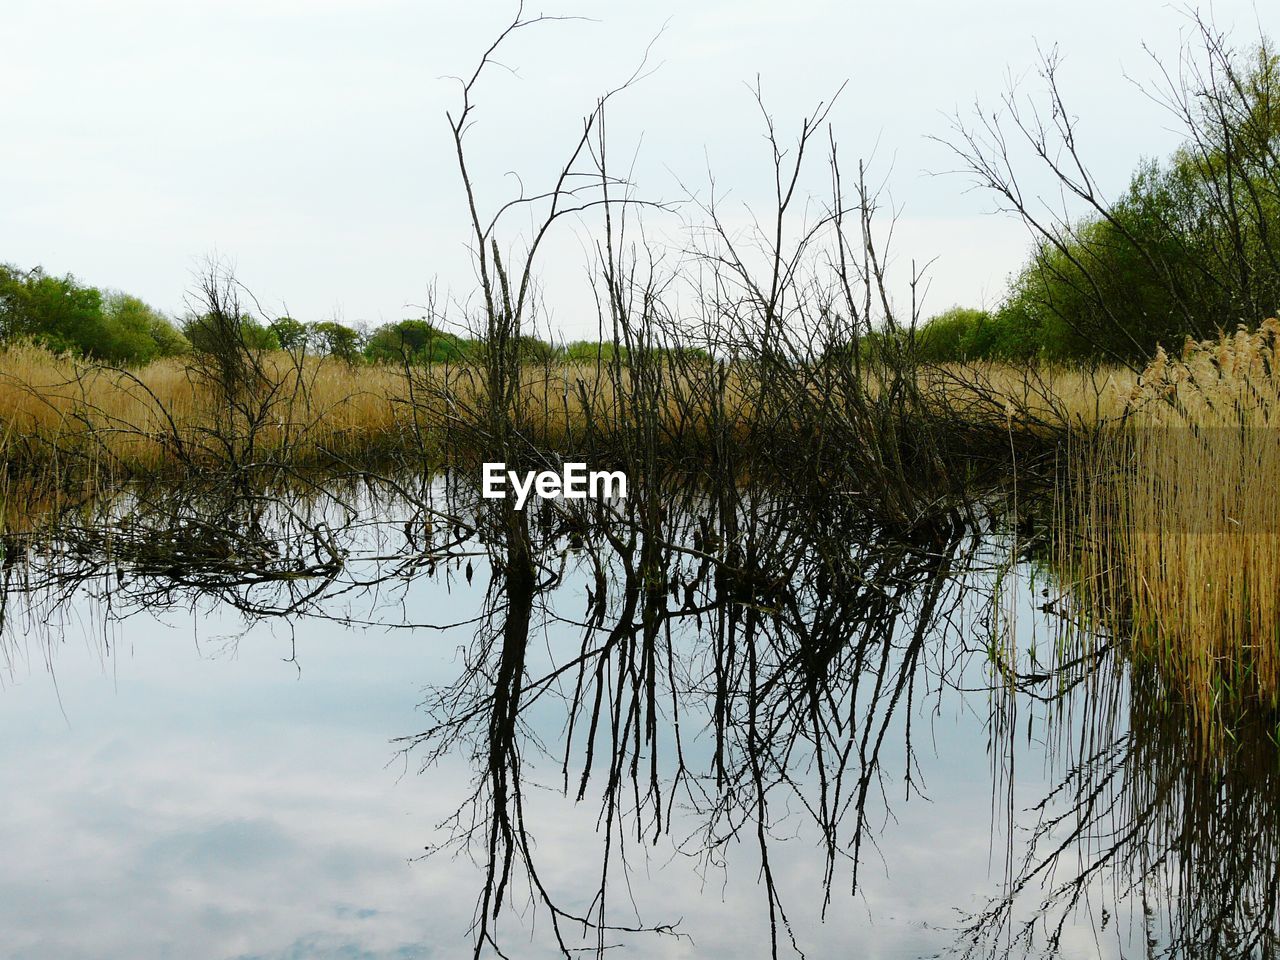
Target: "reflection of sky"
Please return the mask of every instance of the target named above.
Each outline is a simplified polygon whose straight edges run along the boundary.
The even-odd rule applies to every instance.
[[[432,829],[461,800],[469,775],[464,757],[422,774],[396,757],[391,738],[421,730],[426,718],[415,709],[425,684],[451,677],[456,647],[470,632],[352,630],[308,621],[294,624],[299,667],[286,660],[295,649],[283,624],[259,625],[231,644],[219,636],[238,630],[238,618],[168,612],[162,622],[138,615],[115,629],[115,653],[104,661],[92,639],[102,631],[88,611],[53,652],[53,678],[34,649],[0,689],[0,785],[7,800],[0,835],[6,868],[0,876],[0,956],[6,958],[377,959],[468,955],[468,930],[480,875],[467,859],[412,860],[439,835]],[[824,923],[820,918],[820,853],[807,834],[772,847],[771,858],[799,941],[810,955],[903,958],[934,954],[953,941],[958,909],[974,909],[999,888],[1000,854],[990,858],[991,805],[990,766],[982,720],[951,698],[918,742],[928,798],[901,802],[901,746],[888,753],[886,782],[893,816],[866,857],[856,900],[838,882]],[[629,955],[663,957],[752,957],[766,953],[768,917],[750,835],[730,851],[729,880],[718,870],[699,878],[691,860],[672,855],[669,841],[645,855],[631,841],[632,896],[648,924],[678,918],[695,943],[670,939],[637,941]],[[573,906],[592,890],[599,870],[594,796],[579,807],[546,791],[527,792],[544,880]],[[440,622],[463,618],[481,594],[477,587],[415,584],[409,613]],[[551,956],[542,917],[532,939],[510,911],[500,924],[513,957]],[[621,924],[635,921],[629,898],[619,884],[610,917]],[[1044,785],[1037,770],[1018,788],[1020,808],[1037,798]],[[801,809],[777,831],[798,833]],[[555,765],[547,763],[537,780],[556,783]],[[1078,956],[1097,956],[1091,939]]]

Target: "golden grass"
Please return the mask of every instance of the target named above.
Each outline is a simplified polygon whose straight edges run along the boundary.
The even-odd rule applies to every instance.
[[[973,362],[961,364],[948,364],[924,371],[923,393],[946,403],[958,416],[981,420],[994,414],[1017,425],[1063,428],[1091,429],[1125,415],[1138,377],[1133,372],[1121,367],[1104,367],[1093,370],[1055,366],[1031,367],[995,362]]]
[[[1135,655],[1158,668],[1167,683],[1188,702],[1203,737],[1218,738],[1243,706],[1255,705],[1274,710],[1280,700],[1280,436],[1279,321],[1269,319],[1253,334],[1244,331],[1209,342],[1188,344],[1180,358],[1159,354],[1132,389],[1122,427],[1108,431],[1084,461],[1091,480],[1066,513],[1070,539],[1083,544],[1076,576],[1087,584],[1096,616],[1130,639]]]
[[[0,458],[12,469],[50,468],[149,474],[186,467],[184,458],[175,457],[175,441],[187,444],[188,459],[226,459],[215,433],[245,432],[245,425],[221,423],[230,415],[213,390],[180,359],[163,360],[132,372],[104,369],[30,345],[16,344],[0,348]],[[316,357],[307,357],[299,370],[285,353],[264,357],[267,378],[275,388],[269,413],[255,437],[259,452],[268,456],[288,447],[290,463],[369,458],[421,442],[424,420],[434,432],[451,420],[476,419],[485,387],[477,370],[438,367],[415,373],[412,385],[402,369],[387,365],[356,366]],[[1001,364],[968,364],[935,369],[923,374],[925,392],[961,416],[1043,425],[1092,424],[1119,413],[1134,378],[1113,371],[1094,376],[1071,370],[1029,371]],[[568,443],[588,429],[608,435],[636,419],[607,373],[591,364],[532,365],[523,373],[518,425],[549,446]],[[709,385],[667,381],[661,420],[670,435],[693,437],[710,422]],[[731,376],[719,415],[742,424],[751,419],[751,385]],[[626,369],[620,383],[629,383]]]
[[[135,372],[99,368],[28,345],[12,345],[0,351],[0,455],[9,468],[76,466],[80,472],[117,469],[162,473],[169,467],[187,466],[174,458],[175,435],[196,462],[221,457],[226,453],[216,441],[220,422],[232,416],[211,387],[179,360],[162,360]],[[394,440],[403,426],[404,412],[396,401],[405,395],[403,374],[391,367],[357,367],[309,357],[296,369],[283,354],[264,358],[269,381],[279,388],[263,419],[257,440],[264,454],[289,443],[298,462],[357,456]]]

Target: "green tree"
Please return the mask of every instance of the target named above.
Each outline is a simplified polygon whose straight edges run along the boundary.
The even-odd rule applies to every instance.
[[[307,325],[291,317],[285,316],[272,321],[267,325],[282,350],[295,351],[305,348],[308,342],[309,332]]]
[[[1082,203],[1089,212],[1071,221],[1031,204],[1034,193],[1019,184],[1001,115],[985,121],[982,133],[965,132],[958,150],[980,182],[989,187],[1038,234],[1040,241],[1028,264],[1013,279],[1006,302],[976,335],[975,346],[982,355],[1014,358],[1039,356],[1051,359],[1106,358],[1140,365],[1160,344],[1176,348],[1186,336],[1202,339],[1244,323],[1251,326],[1280,310],[1280,57],[1266,38],[1245,54],[1238,53],[1209,25],[1196,18],[1200,48],[1185,51],[1179,70],[1167,72],[1168,87],[1153,92],[1182,124],[1185,142],[1164,162],[1144,160],[1137,167],[1124,194],[1111,201],[1102,196],[1079,154],[1074,118],[1064,106],[1052,57],[1044,64],[1053,123],[1039,126],[1014,113],[1005,116],[1057,179],[1063,194]]]
[[[262,324],[250,315],[244,314],[223,317],[213,314],[190,315],[184,323],[182,331],[193,351],[217,356],[228,348],[229,342],[234,341],[244,348],[256,351],[268,351],[280,349],[280,344],[270,327]]]
[[[458,361],[473,354],[477,348],[474,342],[440,330],[423,319],[407,319],[378,327],[369,337],[364,348],[365,355],[369,360],[377,362],[426,364]]]
[[[310,330],[311,342],[325,355],[353,364],[360,356],[360,337],[358,331],[335,321],[324,321],[311,325]]]
[[[119,291],[109,291],[102,296],[102,322],[98,343],[89,346],[86,351],[102,359],[122,364],[143,364],[162,356],[184,353],[189,347],[184,337],[163,314],[136,297]]]
[[[599,361],[607,363],[612,361],[620,355],[625,358],[626,354],[626,347],[620,347],[610,342],[583,341],[571,342],[565,345],[562,351],[562,358],[568,363],[594,363]]]
[[[53,350],[91,353],[103,340],[102,293],[95,288],[82,286],[70,275],[59,277],[48,275],[39,267],[24,272],[13,267],[5,267],[0,279],[3,290],[0,294],[0,327],[5,339],[28,338]]]
[[[986,311],[956,306],[930,319],[915,334],[916,357],[927,362],[960,361],[979,358],[977,354],[971,355],[976,349],[976,337],[978,330],[992,324],[992,315]]]
[[[162,356],[184,352],[190,346],[167,317],[138,298],[120,291],[104,291],[80,284],[73,276],[50,276],[40,268],[24,271],[12,266],[0,265],[0,339],[25,338],[59,352],[67,351],[114,364],[143,364]]]

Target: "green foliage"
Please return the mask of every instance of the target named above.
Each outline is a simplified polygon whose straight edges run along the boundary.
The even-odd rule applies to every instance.
[[[384,324],[375,330],[364,345],[364,355],[370,360],[376,362],[424,364],[431,363],[456,362],[472,355],[476,349],[476,343],[438,329],[422,319],[408,319],[394,323]]]
[[[1190,172],[1184,169],[1163,170],[1148,162],[1135,173],[1128,192],[1102,216],[1080,222],[1060,244],[1042,244],[1014,281],[999,314],[1007,327],[1004,343],[988,355],[1013,358],[1037,355],[1053,360],[1093,357],[1136,360],[1151,355],[1158,344],[1177,344],[1188,335],[1202,339],[1222,327],[1232,328],[1243,316],[1232,317],[1228,284],[1213,276],[1210,249],[1222,239],[1213,235],[1222,228],[1197,207],[1204,200],[1195,196]]]
[[[185,352],[190,346],[165,315],[133,296],[116,291],[105,292],[79,283],[73,276],[56,277],[47,274],[39,267],[25,272],[9,265],[0,265],[0,340],[29,339],[58,352],[68,351],[112,364],[144,364],[159,357]]]
[[[931,319],[917,331],[915,339],[916,354],[918,358],[927,362],[939,362],[969,359],[971,354],[976,355],[978,351],[978,338],[988,333],[992,326],[993,317],[987,311],[958,307],[953,308]]]
[[[360,334],[355,329],[335,321],[324,321],[310,325],[309,330],[311,343],[323,354],[350,363],[356,362],[361,356]]]
[[[521,359],[526,362],[539,363],[550,363],[558,359],[558,350],[549,343],[533,336],[521,335],[518,340],[518,352]]]
[[[582,340],[568,343],[562,348],[561,355],[564,361],[570,363],[595,363],[599,361],[607,364],[620,356],[625,356],[625,348],[618,347],[612,343],[602,343]]]
[[[257,351],[268,351],[280,349],[280,343],[270,326],[264,325],[248,314],[231,317],[210,314],[188,316],[182,330],[193,351],[203,354],[218,356],[237,343],[247,349]]]
[[[291,352],[303,349],[308,345],[309,335],[309,330],[307,325],[288,316],[284,316],[270,322],[268,327],[278,343],[280,348]]]
[[[1013,281],[1006,301],[997,314],[995,327],[980,335],[976,356],[1013,359],[1037,356],[1052,360],[1103,358],[1141,362],[1161,344],[1177,348],[1186,337],[1204,339],[1243,323],[1254,325],[1280,310],[1280,165],[1280,60],[1264,42],[1245,62],[1223,55],[1204,86],[1189,91],[1187,142],[1164,164],[1148,160],[1138,166],[1124,195],[1092,216],[1049,234]]]
[[[87,353],[112,362],[126,364],[143,364],[163,356],[181,354],[190,349],[189,343],[165,316],[138,298],[118,291],[110,291],[103,296],[102,305],[103,318],[98,343],[81,348]]]

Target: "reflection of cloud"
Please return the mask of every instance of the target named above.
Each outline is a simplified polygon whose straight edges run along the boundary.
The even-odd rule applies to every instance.
[[[305,937],[297,940],[281,950],[264,953],[248,953],[237,956],[233,960],[418,960],[436,955],[435,951],[425,946],[408,944],[389,949],[370,950],[356,943],[333,942],[327,938],[317,937]]]
[[[420,685],[455,672],[453,637],[425,646],[420,635],[346,634],[310,624],[297,649],[305,664],[301,678],[262,629],[245,636],[234,659],[205,660],[181,634],[137,617],[128,623],[133,650],[104,675],[96,658],[60,655],[58,680],[69,723],[40,682],[10,687],[0,697],[0,793],[7,799],[0,832],[5,868],[0,874],[0,960],[229,960],[386,960],[471,954],[469,934],[481,873],[465,856],[407,863],[441,835],[435,829],[464,794],[472,772],[461,758],[416,777],[416,763],[385,765],[394,753],[388,738],[421,730]],[[918,757],[939,803],[899,803],[879,842],[889,879],[870,854],[857,901],[838,882],[825,922],[821,919],[820,850],[796,814],[778,832],[801,835],[769,851],[799,940],[812,956],[908,957],[932,952],[949,941],[955,905],[969,905],[969,892],[988,889],[989,791],[982,723],[938,726],[938,754]],[[610,920],[634,923],[633,898],[643,923],[675,921],[696,941],[624,937],[635,955],[673,960],[759,956],[769,934],[757,855],[750,839],[730,847],[728,868],[700,880],[690,859],[671,855],[669,840],[652,849],[625,841],[635,883],[623,885],[613,863]],[[572,909],[586,910],[601,868],[594,802],[578,804],[527,784],[525,801],[543,881]],[[514,908],[503,912],[499,929],[509,955],[531,960],[556,958],[545,919]],[[550,707],[536,715],[552,742],[563,718]],[[671,837],[693,834],[695,824],[675,813]],[[901,752],[888,752],[887,770],[907,763]],[[558,763],[542,769],[547,782],[558,783]]]
[[[403,634],[379,644],[352,644],[350,635],[311,637],[304,681],[260,632],[248,638],[234,662],[203,660],[182,637],[139,618],[130,621],[134,651],[105,676],[96,658],[60,656],[57,684],[71,721],[63,721],[40,676],[5,690],[0,705],[8,734],[0,743],[0,787],[7,799],[0,834],[6,869],[0,872],[0,959],[126,960],[225,960],[229,957],[402,958],[431,956],[428,942],[451,954],[466,951],[475,885],[471,863],[410,864],[448,809],[438,783],[387,767],[391,737],[416,730],[418,687],[432,667],[419,642]]]
[[[272,861],[296,855],[298,851],[294,842],[279,825],[265,819],[247,820],[242,819],[217,823],[168,834],[153,842],[139,853],[139,858],[154,870],[161,871],[188,869],[206,870],[212,867],[236,872],[261,868]]]
[[[345,904],[339,904],[334,907],[334,916],[341,918],[369,919],[378,915],[379,911],[371,908],[359,908]]]

